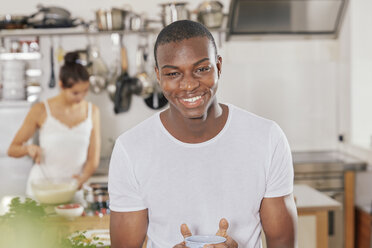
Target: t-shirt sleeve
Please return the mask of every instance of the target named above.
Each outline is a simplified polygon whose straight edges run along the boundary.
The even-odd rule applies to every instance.
[[[292,158],[290,148],[286,136],[277,124],[275,124],[272,131],[272,145],[271,162],[268,171],[265,196],[263,196],[267,198],[284,196],[289,194],[293,192],[293,188],[294,174]]]
[[[137,211],[141,210],[146,209],[146,207],[141,196],[138,183],[135,176],[133,168],[127,153],[124,148],[119,139],[118,139],[115,144],[111,157],[109,169],[108,186],[109,195],[110,203],[110,210],[118,212],[124,212]]]

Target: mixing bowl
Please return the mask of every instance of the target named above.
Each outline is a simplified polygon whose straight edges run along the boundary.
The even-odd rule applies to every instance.
[[[77,190],[78,186],[76,179],[70,178],[49,178],[47,179],[41,179],[35,180],[31,182],[31,186],[33,193],[35,197],[40,203],[49,204],[57,204],[68,203],[73,199],[74,195]]]

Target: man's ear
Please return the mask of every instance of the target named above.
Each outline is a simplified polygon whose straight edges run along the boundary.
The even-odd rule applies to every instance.
[[[155,66],[154,69],[155,71],[158,84],[160,85],[160,77],[159,70],[157,66]]]
[[[218,77],[219,79],[221,74],[222,68],[222,57],[219,55],[217,55],[217,59],[216,63],[217,69]]]

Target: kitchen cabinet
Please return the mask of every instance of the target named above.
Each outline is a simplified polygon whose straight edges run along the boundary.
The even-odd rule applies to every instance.
[[[310,216],[315,217],[316,237],[316,248],[328,248],[328,211],[332,211],[340,209],[342,205],[337,201],[318,191],[306,185],[294,185],[294,195],[296,199],[297,210],[299,218]],[[308,234],[307,232],[299,232],[299,247],[301,247],[300,242],[305,239]],[[298,230],[306,230],[301,225]],[[302,219],[302,223],[304,223],[305,219]],[[301,223],[299,221],[299,226]]]
[[[328,195],[343,204],[343,208],[339,211],[331,211],[329,214],[330,247],[338,247],[353,248],[355,236],[354,229],[354,211],[355,171],[366,171],[366,162],[353,157],[346,154],[335,151],[320,151],[318,152],[293,152],[293,158],[295,177],[295,183],[300,184],[306,184]]]
[[[341,203],[318,191],[306,185],[294,185],[293,195],[294,195],[296,203],[298,218],[297,235],[298,247],[303,248],[330,248],[328,240],[328,211],[338,210],[342,207]],[[263,247],[266,248],[264,234],[262,231]]]
[[[364,209],[359,207],[356,207],[355,215],[356,217],[356,227],[355,232],[356,230],[356,238],[355,247],[360,248],[368,248],[372,247],[372,215]]]

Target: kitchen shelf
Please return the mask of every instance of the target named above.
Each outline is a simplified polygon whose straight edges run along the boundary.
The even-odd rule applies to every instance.
[[[9,108],[9,107],[13,108],[17,108],[22,107],[22,108],[26,107],[30,107],[33,103],[26,100],[0,100],[0,108]]]
[[[29,53],[0,53],[0,60],[37,60],[41,58],[41,53],[37,52],[31,52]]]
[[[90,30],[84,27],[75,27],[71,28],[59,28],[37,29],[24,29],[4,30],[0,30],[0,38],[11,37],[34,36],[63,36],[86,35],[106,35],[114,33],[123,34],[132,34],[136,33],[143,34],[147,34],[151,33],[156,34],[162,29],[155,28],[157,29],[135,30],[112,30],[106,31]],[[217,32],[222,33],[228,30],[224,28],[213,28],[208,30],[212,32]]]
[[[134,31],[128,30],[114,30],[104,31],[90,30],[86,28],[82,27],[76,27],[72,28],[59,28],[37,29],[24,29],[4,30],[0,30],[0,37],[10,37],[33,36],[59,36],[88,35],[105,35],[115,33],[123,34],[138,33],[144,33],[142,34],[151,33],[157,33],[160,29],[151,29]]]

